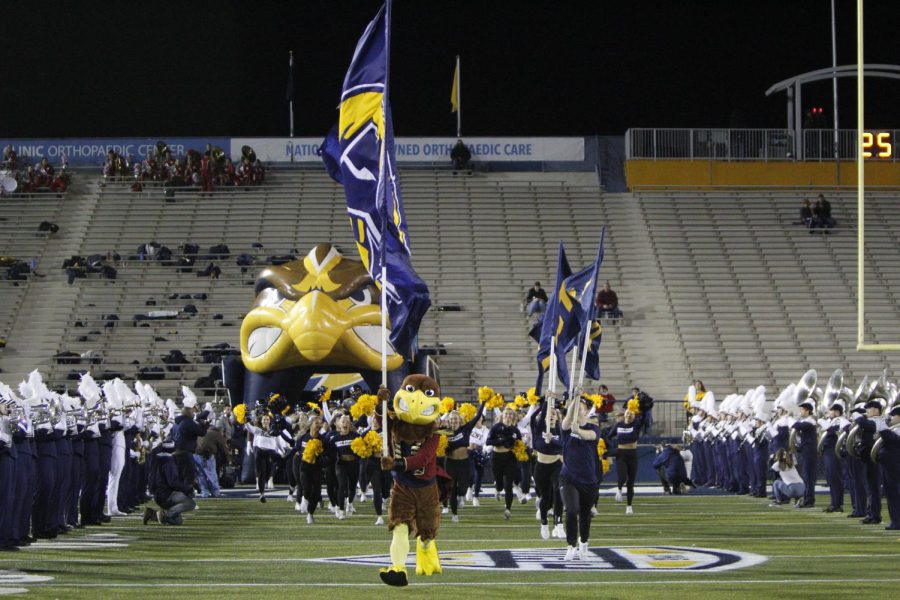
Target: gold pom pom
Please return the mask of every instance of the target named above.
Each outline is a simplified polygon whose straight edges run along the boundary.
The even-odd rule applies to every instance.
[[[369,394],[363,394],[358,399],[350,408],[350,412],[353,419],[358,419],[363,415],[369,416],[373,415],[378,401],[377,396]]]
[[[502,394],[494,394],[491,398],[484,403],[486,409],[491,410],[496,408],[503,409],[505,405],[505,400]]]
[[[594,407],[598,410],[602,408],[604,399],[603,395],[598,393],[593,395],[583,394],[582,397],[592,402]]]
[[[537,404],[540,398],[536,391],[536,387],[532,387],[527,390],[526,397],[528,404],[533,405]]]
[[[462,403],[458,409],[458,411],[464,422],[467,422],[474,418],[477,413],[477,410],[473,404],[469,403]]]
[[[607,448],[605,440],[606,439],[600,438],[597,444],[597,451],[598,455],[602,460],[607,452]]]
[[[436,456],[439,457],[443,457],[446,455],[446,451],[448,446],[448,440],[447,436],[443,435],[439,435],[438,446],[437,445]]]
[[[233,409],[233,413],[235,417],[237,423],[242,425],[246,423],[246,405],[242,403],[237,405]]]
[[[518,462],[525,462],[529,460],[526,444],[523,440],[516,440],[513,446],[512,450]]]
[[[485,403],[489,401],[496,395],[493,389],[487,386],[483,386],[478,389],[478,399],[480,403]]]
[[[326,402],[330,400],[332,394],[332,390],[331,389],[326,387],[323,393],[320,398],[319,397],[320,402]]]
[[[439,409],[440,414],[446,414],[454,410],[455,406],[455,400],[450,397],[446,397],[441,400],[440,404]]]
[[[518,394],[513,398],[512,404],[515,409],[519,409],[524,407],[528,403],[525,397],[519,394]]]
[[[379,432],[373,430],[369,430],[364,437],[365,442],[370,448],[372,453],[381,452],[383,442],[382,437]]]
[[[627,410],[635,414],[640,414],[640,406],[639,401],[637,397],[634,397],[628,401],[627,406]]]
[[[318,458],[322,453],[324,449],[322,441],[317,438],[315,438],[308,441],[302,455],[302,460],[309,464],[315,464]]]
[[[358,437],[353,439],[351,443],[351,449],[355,454],[361,458],[367,458],[371,456],[373,451],[370,445],[366,443],[365,439],[362,437]]]
[[[610,469],[611,463],[612,462],[608,459],[602,459],[601,462],[602,472],[604,475],[608,473]]]

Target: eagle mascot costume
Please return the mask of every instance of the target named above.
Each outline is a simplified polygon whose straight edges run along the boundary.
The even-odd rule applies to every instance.
[[[448,477],[437,464],[437,453],[439,438],[437,434],[440,398],[440,388],[436,381],[425,375],[407,375],[393,399],[393,408],[388,410],[386,431],[389,435],[389,455],[382,457],[382,469],[392,471],[394,481],[388,512],[389,529],[393,534],[390,550],[391,566],[380,570],[380,576],[384,583],[394,586],[404,586],[408,584],[406,561],[410,546],[409,539],[410,531],[416,538],[416,574],[428,576],[442,572],[435,541],[439,529],[441,512],[439,479]],[[389,390],[381,388],[378,394],[381,406],[389,399]]]

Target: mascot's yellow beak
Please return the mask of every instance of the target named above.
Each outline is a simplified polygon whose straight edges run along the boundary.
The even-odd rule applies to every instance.
[[[439,415],[440,400],[437,394],[429,396],[426,391],[421,390],[409,391],[403,388],[394,395],[394,410],[400,420],[417,425],[424,425],[434,422]]]

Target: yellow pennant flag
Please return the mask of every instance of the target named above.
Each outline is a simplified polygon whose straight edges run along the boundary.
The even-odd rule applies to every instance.
[[[451,91],[451,113],[457,112],[459,108],[459,62],[457,61],[455,69],[454,74]]]

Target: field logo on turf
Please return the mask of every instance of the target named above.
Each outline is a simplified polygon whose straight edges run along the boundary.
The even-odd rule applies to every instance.
[[[542,571],[547,570],[594,571],[610,572],[621,571],[672,572],[697,571],[701,572],[722,571],[750,567],[764,562],[767,557],[748,553],[705,548],[664,546],[642,546],[638,547],[619,546],[615,547],[591,547],[589,560],[564,561],[565,548],[536,548],[458,551],[440,551],[440,559],[443,567],[453,569]],[[345,564],[383,566],[390,563],[389,555],[367,555],[316,559],[312,561]]]
[[[16,570],[0,570],[0,596],[4,595],[19,594],[25,593],[29,590],[19,587],[7,587],[13,585],[18,585],[43,582],[53,580],[53,577],[46,576],[32,575]]]

